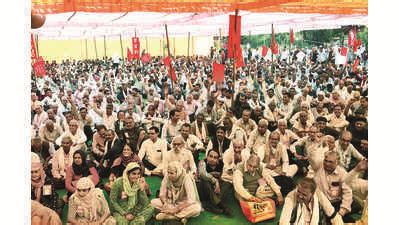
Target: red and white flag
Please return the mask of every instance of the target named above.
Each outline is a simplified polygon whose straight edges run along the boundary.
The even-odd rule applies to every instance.
[[[138,37],[133,37],[132,40],[132,50],[133,58],[136,59],[140,59],[140,42]]]

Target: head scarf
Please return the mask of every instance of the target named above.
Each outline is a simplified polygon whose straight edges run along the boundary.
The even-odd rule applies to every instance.
[[[100,189],[96,189],[91,179],[87,177],[83,177],[78,180],[77,185],[77,190],[84,189],[90,189],[88,193],[83,197],[82,197],[76,192],[73,194],[74,198],[74,203],[76,204],[76,208],[82,208],[83,210],[84,217],[91,221],[95,220],[97,217],[97,207],[102,207],[98,205],[98,201],[95,201],[96,195],[99,195],[101,191]]]
[[[140,165],[139,164],[135,162],[132,162],[128,164],[124,171],[122,176],[123,182],[123,190],[126,194],[128,197],[128,210],[133,210],[137,203],[137,198],[138,190],[140,189],[139,180],[136,181],[131,184],[129,178],[129,171],[133,170],[133,169],[137,168],[141,169]]]
[[[75,162],[72,163],[72,168],[75,175],[83,175],[81,176],[86,177],[90,175],[89,167],[86,162],[86,155],[83,150],[78,150],[74,152],[73,155],[78,154],[80,155],[82,160],[82,164],[80,165],[75,164]]]
[[[184,179],[186,175],[186,173],[183,167],[180,162],[176,161],[172,161],[174,162],[169,163],[167,169],[176,171],[177,180],[175,181],[171,181],[169,178],[169,176],[167,176],[168,182],[168,188],[179,189],[182,187]]]
[[[36,198],[36,200],[40,202],[41,195],[41,191],[43,186],[45,182],[46,175],[44,171],[41,163],[40,158],[37,154],[32,152],[31,155],[31,170],[39,170],[40,175],[40,179],[36,180],[32,180],[31,178],[31,184],[34,189]]]

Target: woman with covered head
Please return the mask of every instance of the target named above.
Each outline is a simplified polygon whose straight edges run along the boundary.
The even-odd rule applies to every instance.
[[[106,200],[101,189],[95,188],[94,184],[91,179],[87,177],[82,177],[77,183],[77,191],[71,196],[69,201],[68,218],[68,224],[72,225],[83,224],[93,224],[114,225],[116,224],[115,219],[110,215],[110,211]]]
[[[59,200],[58,195],[55,190],[55,186],[53,183],[52,179],[47,176],[46,175],[43,169],[43,167],[39,157],[36,153],[31,153],[31,200],[34,200],[51,209],[55,211],[60,214],[62,210],[63,205],[62,201]]]
[[[156,220],[180,220],[184,224],[186,224],[188,218],[198,216],[201,210],[201,205],[199,197],[195,183],[192,176],[186,173],[183,167],[178,161],[173,161],[168,164],[167,170],[167,174],[162,181],[161,185],[160,190],[159,198],[151,200],[151,204],[160,212],[156,216]]]
[[[109,182],[105,185],[105,190],[109,191],[113,183],[117,178],[122,176],[125,170],[129,164],[134,162],[138,164],[141,168],[141,171],[144,171],[144,167],[139,157],[136,153],[134,153],[130,145],[129,144],[125,144],[123,148],[122,153],[119,157],[115,159],[112,166],[111,167],[111,173],[109,178]],[[146,190],[148,195],[152,195],[147,184],[146,186]]]
[[[129,163],[123,173],[122,177],[118,178],[113,184],[111,190],[110,199],[110,203],[113,209],[113,215],[116,220],[118,225],[144,225],[152,216],[154,209],[151,205],[145,191],[145,181],[143,177],[141,177],[142,171],[142,167],[138,163],[132,162],[134,163]]]
[[[66,171],[65,186],[68,192],[67,196],[69,197],[70,196],[76,191],[77,187],[77,183],[80,178],[85,177],[89,177],[95,186],[99,183],[99,176],[97,172],[97,171],[92,163],[86,161],[86,155],[83,150],[78,150],[74,152],[73,157],[73,162],[71,166],[67,167]]]

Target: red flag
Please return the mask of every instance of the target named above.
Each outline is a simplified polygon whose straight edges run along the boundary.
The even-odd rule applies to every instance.
[[[46,74],[45,65],[44,61],[42,57],[39,57],[36,61],[33,66],[34,68],[35,73],[37,77],[44,77]]]
[[[138,37],[133,37],[132,40],[132,50],[133,58],[136,59],[140,59],[140,42]]]
[[[171,66],[168,70],[168,71],[169,78],[170,76],[173,81],[177,81],[177,78],[174,70]]]
[[[240,46],[237,51],[236,66],[237,67],[241,67],[245,65],[244,62],[243,56],[242,53],[242,49]]]
[[[347,56],[347,52],[348,48],[344,47],[341,47],[341,51],[340,52],[342,56]]]
[[[262,57],[265,57],[267,55],[268,49],[264,44],[262,47]]]
[[[228,58],[233,58],[234,56],[234,52],[233,54],[234,48],[234,46],[237,52],[239,47],[240,46],[241,30],[241,16],[237,16],[236,21],[237,21],[236,28],[235,30],[235,15],[229,15],[229,27],[228,46]]]
[[[37,59],[37,55],[36,50],[35,42],[33,34],[31,34],[31,59],[35,59],[35,60]]]
[[[219,64],[215,62],[213,62],[213,76],[212,80],[216,82],[223,82],[224,80],[224,66],[223,64]]]
[[[293,44],[295,39],[294,38],[294,33],[292,27],[290,30],[290,43]]]
[[[270,48],[272,52],[272,54],[278,54],[278,45],[276,41],[275,40],[274,32],[273,23],[272,25],[272,40],[271,38]]]
[[[172,61],[170,56],[168,56],[164,58],[163,61],[164,65],[167,67],[169,67],[171,65],[171,61]]]
[[[127,49],[127,57],[128,61],[132,61],[134,58],[132,53],[130,49],[128,47]]]
[[[352,72],[355,72],[357,70],[357,66],[358,66],[360,62],[359,58],[356,58],[356,59],[352,67]]]
[[[149,53],[145,53],[141,58],[141,59],[143,63],[147,63],[150,62],[151,58],[150,54]]]
[[[361,46],[362,45],[362,41],[363,40],[359,39],[357,41],[357,46]]]

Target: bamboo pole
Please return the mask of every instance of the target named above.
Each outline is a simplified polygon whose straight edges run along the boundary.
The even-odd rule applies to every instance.
[[[236,77],[236,67],[235,63],[236,51],[236,46],[234,43],[233,48],[233,61],[232,59],[233,65],[233,94],[231,99],[232,103],[232,105],[234,104],[234,100]],[[237,21],[238,9],[235,10],[234,25],[234,35],[236,34],[237,30]]]
[[[39,51],[39,46],[38,42],[39,42],[38,34],[34,35],[37,37],[35,37],[36,41],[35,39],[36,49],[37,57],[39,57],[40,56]]]
[[[187,53],[188,58],[190,56],[189,52],[190,46],[190,32],[188,32],[188,40]]]
[[[122,37],[120,33],[119,38],[120,36],[120,40],[121,54],[122,58],[124,61],[124,57],[123,48]]]
[[[93,37],[95,51],[96,59],[98,59],[98,55],[96,41],[95,37]]]
[[[106,39],[105,34],[103,38],[104,42],[104,50],[105,58],[107,58],[107,52],[106,49],[107,51],[106,44]]]
[[[146,51],[148,54],[148,37],[145,37],[146,43]]]
[[[85,45],[86,57],[86,61],[88,58],[88,51],[87,38],[85,40]]]

